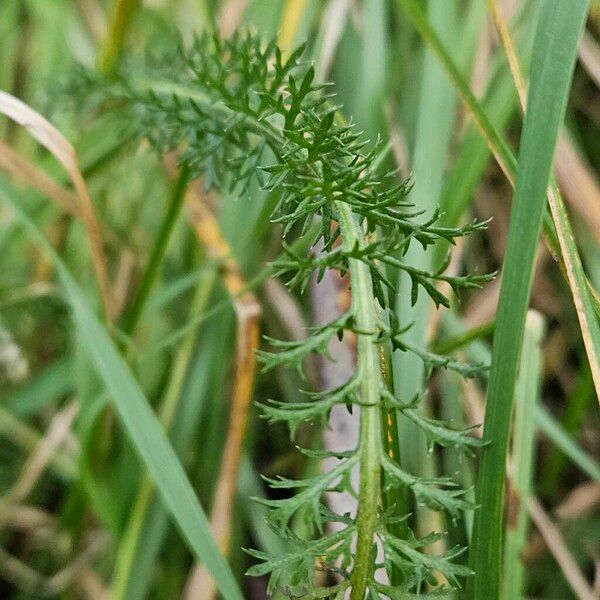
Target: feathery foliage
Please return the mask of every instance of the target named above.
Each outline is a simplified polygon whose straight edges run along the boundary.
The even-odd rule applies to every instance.
[[[129,68],[116,82],[104,83],[86,75],[79,87],[132,112],[140,134],[150,140],[160,153],[178,150],[180,162],[196,177],[202,176],[206,186],[217,186],[239,196],[249,196],[255,183],[279,197],[271,220],[282,227],[284,238],[307,235],[315,221],[321,225],[311,241],[314,252],[301,257],[284,245],[284,255],[273,264],[274,272],[292,286],[304,290],[312,277],[321,277],[328,269],[350,274],[352,302],[347,314],[315,330],[302,342],[269,341],[273,351],[260,352],[265,370],[286,365],[302,370],[304,359],[311,354],[327,355],[329,339],[352,331],[357,337],[357,370],[345,384],[326,393],[306,392],[306,401],[295,403],[269,402],[262,405],[266,420],[287,423],[293,436],[306,421],[327,424],[331,410],[338,404],[361,412],[359,445],[337,455],[336,467],[305,480],[269,479],[271,486],[289,495],[263,501],[270,509],[270,523],[292,549],[285,557],[249,550],[259,563],[249,570],[250,575],[270,575],[269,590],[280,589],[296,598],[342,598],[351,588],[351,597],[406,597],[422,591],[423,582],[435,582],[433,571],[442,573],[452,587],[471,572],[453,561],[462,550],[456,547],[434,557],[420,551],[441,537],[438,533],[419,539],[411,533],[406,540],[393,536],[391,525],[399,519],[381,509],[381,489],[409,487],[417,502],[455,517],[472,507],[451,478],[421,479],[402,469],[384,452],[382,416],[387,410],[400,410],[422,428],[430,443],[469,451],[481,443],[466,432],[451,430],[445,423],[423,417],[416,409],[420,398],[396,399],[386,388],[381,374],[379,345],[391,342],[394,349],[418,354],[428,369],[443,367],[471,378],[484,367],[468,365],[409,345],[388,309],[386,297],[394,291],[388,272],[402,270],[411,277],[413,304],[419,292],[428,294],[436,306],[450,306],[438,283],[447,282],[454,292],[482,285],[491,275],[449,276],[443,268],[429,273],[410,266],[403,259],[411,243],[426,249],[482,229],[486,223],[473,223],[456,229],[438,225],[438,214],[423,216],[407,201],[408,182],[397,183],[397,173],[381,169],[385,150],[380,143],[368,143],[352,125],[345,122],[324,85],[315,83],[315,68],[302,61],[302,47],[285,59],[275,43],[264,44],[257,36],[237,34],[227,41],[211,34],[198,38],[190,49],[183,49],[151,66]],[[357,515],[336,515],[324,506],[322,497],[327,491],[358,496]],[[404,573],[403,589],[391,589],[380,574],[394,568]],[[315,535],[309,539],[299,538],[292,525],[299,515]],[[319,589],[314,579],[315,566],[331,575],[332,587]],[[351,472],[359,468],[359,489],[352,487]]]

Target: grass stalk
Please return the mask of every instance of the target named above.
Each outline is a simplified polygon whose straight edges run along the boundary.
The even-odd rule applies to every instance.
[[[547,196],[550,210],[556,229],[558,243],[564,262],[565,273],[573,298],[586,351],[588,355],[593,379],[600,399],[600,329],[596,320],[592,297],[588,292],[588,284],[577,249],[572,229],[565,206],[555,181],[553,179],[547,190]],[[527,107],[526,85],[508,27],[504,19],[496,0],[487,0],[505,53],[520,101],[522,111],[525,112]],[[590,292],[595,293],[590,284]]]
[[[583,272],[567,214],[559,194],[552,185],[552,193],[547,197],[553,214],[545,214],[543,224],[545,240],[553,257],[558,261],[563,275],[571,288],[580,320],[586,324],[581,327],[591,365],[596,373],[595,378],[597,389],[600,389],[600,368],[597,357],[600,353],[600,329],[594,315],[600,312],[600,300],[597,293]],[[419,3],[414,0],[398,0],[399,4],[409,17],[425,41],[435,53],[460,94],[463,102],[471,114],[478,129],[510,183],[514,185],[517,164],[516,159],[505,140],[492,123],[481,105],[462,76],[459,69],[437,34],[429,25],[425,14]],[[557,234],[557,229],[560,233],[560,240]]]
[[[189,178],[189,173],[187,169],[183,168],[175,183],[167,210],[158,235],[155,242],[139,288],[130,308],[126,313],[123,319],[122,329],[127,336],[131,336],[139,322],[151,290],[158,274],[172,233],[184,201]]]
[[[571,431],[553,417],[547,408],[539,404],[535,413],[536,427],[553,445],[557,451],[565,455],[580,469],[595,481],[600,481],[600,467],[585,451],[573,436]],[[468,345],[464,346],[464,352],[471,361],[489,365],[491,359],[491,352],[489,346],[482,341],[473,341]],[[464,329],[456,317],[448,315],[449,318],[445,319],[444,326],[458,338]]]
[[[558,448],[567,456],[585,473],[592,479],[600,484],[600,465],[588,455],[574,439],[569,434],[559,422],[558,422],[546,411],[539,410],[536,415],[536,421],[541,432]]]
[[[505,462],[521,344],[532,281],[535,253],[542,222],[547,187],[555,146],[564,115],[576,55],[577,45],[587,11],[587,2],[582,0],[577,3],[560,1],[542,5],[535,43],[528,108],[521,140],[518,171],[512,208],[497,316],[484,427],[484,439],[490,444],[483,450],[477,485],[477,501],[481,508],[476,512],[469,564],[475,573],[467,587],[469,597],[477,600],[500,596],[504,511]]]
[[[560,424],[568,434],[575,435],[580,428],[590,405],[594,403],[594,387],[592,377],[587,365],[583,365],[579,372],[572,392],[569,396],[564,412],[561,416]],[[563,477],[567,463],[567,456],[555,446],[546,459],[539,487],[541,495],[548,497],[555,493]]]

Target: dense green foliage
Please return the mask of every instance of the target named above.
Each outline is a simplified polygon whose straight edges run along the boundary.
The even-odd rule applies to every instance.
[[[579,40],[589,1],[413,0],[54,0],[51,4],[19,0],[0,4],[0,450],[0,594],[17,598],[45,597],[230,599],[411,598],[593,597],[592,575],[597,548],[597,406],[599,334],[598,170],[597,7],[593,2],[584,40]],[[515,84],[527,111],[521,118]]]
[[[382,476],[385,487],[409,486],[418,502],[457,518],[460,511],[473,509],[451,479],[422,479],[402,469],[385,455],[380,419],[386,410],[401,410],[424,431],[431,443],[460,448],[480,445],[478,440],[420,415],[417,400],[407,403],[394,397],[381,381],[377,345],[391,342],[394,349],[416,352],[429,368],[442,365],[472,377],[478,370],[404,343],[400,329],[381,320],[381,309],[387,309],[387,293],[395,293],[393,268],[407,272],[413,281],[413,303],[421,287],[439,305],[449,306],[449,300],[435,287],[435,281],[447,281],[455,291],[480,286],[489,276],[447,276],[443,270],[423,272],[402,260],[412,242],[427,248],[440,240],[450,241],[482,228],[478,224],[457,229],[438,226],[437,215],[419,224],[416,208],[406,200],[406,184],[395,185],[395,173],[383,173],[376,167],[383,147],[379,144],[369,150],[351,125],[345,125],[320,85],[313,84],[314,68],[301,62],[302,48],[284,59],[274,43],[264,45],[258,37],[236,34],[228,41],[209,34],[166,62],[174,79],[164,80],[165,68],[128,73],[112,93],[117,99],[121,87],[146,135],[162,153],[185,147],[179,159],[194,175],[205,175],[208,185],[227,186],[232,194],[248,194],[252,178],[258,177],[263,188],[279,196],[271,220],[284,225],[283,234],[310,235],[309,246],[323,250],[300,257],[286,247],[284,256],[273,263],[274,274],[287,278],[289,287],[304,289],[315,272],[350,272],[351,306],[347,313],[314,331],[303,342],[270,342],[278,351],[260,355],[266,371],[282,365],[299,368],[310,353],[326,354],[330,339],[350,331],[359,338],[357,372],[338,389],[308,394],[306,401],[263,403],[263,414],[272,422],[286,421],[293,435],[303,422],[317,421],[325,425],[335,405],[356,406],[361,414],[361,435],[358,446],[333,455],[340,461],[337,467],[306,480],[270,479],[273,489],[297,490],[290,498],[263,501],[270,509],[269,522],[292,548],[287,558],[252,550],[252,555],[265,562],[249,570],[254,575],[272,574],[268,590],[287,589],[294,595],[314,593],[313,564],[318,558],[324,570],[344,575],[346,582],[334,585],[331,595],[351,586],[354,599],[363,597],[367,589],[385,593],[387,588],[375,578],[378,567],[372,550],[376,540],[383,545],[386,569],[397,567],[403,574],[403,591],[420,591],[422,582],[431,580],[433,568],[454,584],[470,571],[450,562],[460,549],[430,558],[417,550],[439,539],[441,534],[422,538],[397,539],[388,524],[409,516],[382,513],[378,494]],[[356,516],[333,514],[321,501],[327,491],[359,496]],[[289,525],[300,512],[312,538],[302,540]],[[352,468],[361,469],[358,490],[351,485]],[[324,535],[331,521],[344,525],[339,531]],[[314,234],[307,234],[316,218],[320,226]],[[276,163],[264,164],[270,150]]]

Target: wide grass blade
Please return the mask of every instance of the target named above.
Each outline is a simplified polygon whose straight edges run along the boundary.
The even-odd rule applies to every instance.
[[[532,282],[535,253],[541,228],[547,188],[558,133],[564,116],[577,50],[578,40],[583,28],[588,6],[587,0],[559,0],[543,3],[535,39],[528,108],[521,140],[518,167],[496,323],[483,438],[490,443],[483,451],[477,485],[477,501],[480,507],[476,512],[469,564],[476,574],[468,583],[468,597],[478,599],[499,597],[500,591],[504,512],[505,463],[522,337]]]
[[[417,209],[425,211],[427,215],[432,215],[438,205],[443,186],[447,158],[454,124],[457,102],[452,87],[432,53],[428,49],[425,54],[422,74],[419,117],[417,123],[415,147],[412,159],[415,183],[409,197]],[[415,304],[411,303],[411,279],[405,272],[398,275],[398,290],[395,307],[396,313],[403,326],[414,324],[406,334],[406,339],[415,346],[427,347],[427,330],[432,307],[430,299],[423,294],[419,295]],[[431,455],[428,451],[425,436],[409,419],[399,415],[399,438],[403,466],[420,475],[431,477],[434,473],[424,470],[432,467]],[[423,362],[412,353],[395,352],[392,359],[396,396],[404,399],[411,398],[422,392],[425,378]],[[455,26],[457,17],[453,3],[441,3],[434,0],[429,3],[429,19],[446,43],[453,46],[456,36]],[[435,269],[432,253],[412,244],[405,256],[410,263],[425,271]]]
[[[220,591],[227,600],[242,600],[242,595],[227,562],[219,551],[211,535],[207,519],[176,455],[142,391],[104,328],[88,306],[83,293],[61,260],[32,221],[20,210],[18,200],[5,184],[0,184],[0,194],[10,204],[24,225],[26,232],[48,252],[59,274],[73,312],[73,317],[86,348],[108,392],[123,425],[155,484],[165,505],[178,525],[196,559],[204,563],[213,576]]]

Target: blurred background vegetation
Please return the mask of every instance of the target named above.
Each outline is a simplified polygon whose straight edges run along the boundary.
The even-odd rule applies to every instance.
[[[240,28],[254,30],[289,51],[305,40],[320,81],[330,81],[345,114],[373,139],[382,136],[402,177],[413,176],[412,201],[428,213],[439,205],[448,224],[493,218],[486,233],[472,236],[453,253],[451,269],[486,272],[502,267],[512,190],[439,61],[403,9],[403,0],[3,0],[0,4],[0,87],[47,117],[73,145],[97,215],[110,288],[110,332],[158,416],[212,524],[214,533],[248,599],[266,598],[265,580],[243,578],[252,560],[241,548],[258,547],[277,553],[282,543],[265,524],[263,508],[248,498],[268,494],[258,474],[296,476],[316,471],[317,462],[296,452],[283,427],[265,424],[251,400],[296,399],[300,388],[328,388],[345,380],[354,363],[352,339],[331,348],[336,363],[313,362],[307,382],[286,371],[260,376],[251,360],[260,333],[299,340],[309,326],[331,320],[348,302],[347,282],[330,276],[301,296],[265,276],[264,266],[281,250],[281,230],[267,219],[276,198],[256,188],[251,199],[228,197],[195,184],[187,189],[146,145],[131,145],[124,119],[108,114],[92,119],[57,98],[56,90],[78,63],[108,73],[135,54],[158,53],[215,25],[224,36]],[[108,392],[92,366],[84,345],[103,342],[77,334],[50,258],[19,229],[6,202],[0,208],[0,596],[8,598],[76,597],[159,598],[212,598],[212,589],[191,584],[192,554],[165,511],[115,416],[106,407]],[[600,597],[600,443],[596,394],[569,288],[547,247],[540,243],[531,305],[543,318],[534,317],[533,371],[538,378],[529,392],[540,401],[522,449],[516,443],[512,485],[535,497],[532,526],[521,510],[513,560],[524,564],[515,593],[534,598]],[[524,72],[528,72],[538,1],[530,0],[428,0],[428,20],[493,123],[517,149],[521,124],[519,101],[497,27],[507,26]],[[571,217],[580,254],[592,285],[600,289],[600,2],[594,0],[581,46],[565,123],[556,154],[555,171]],[[84,220],[78,219],[76,192],[58,161],[13,120],[0,119],[0,185],[19,200],[81,286],[90,307],[101,307]],[[417,343],[467,359],[489,361],[499,281],[464,296],[442,315],[423,302],[411,308],[401,295],[397,307]],[[483,423],[485,381],[463,381],[442,370],[431,381],[427,410],[464,426]],[[457,473],[467,486],[475,480],[476,464],[445,451],[431,455],[417,431],[405,423],[400,452],[415,473]],[[356,432],[356,416],[334,413],[330,430],[307,426],[298,435],[304,443],[331,449],[346,445]],[[439,522],[440,516],[420,509],[412,517],[419,532],[450,528],[450,545],[468,540],[470,517],[457,524]],[[422,363],[404,355],[393,364],[405,398],[423,388]],[[427,269],[427,256],[415,255],[414,259]]]

